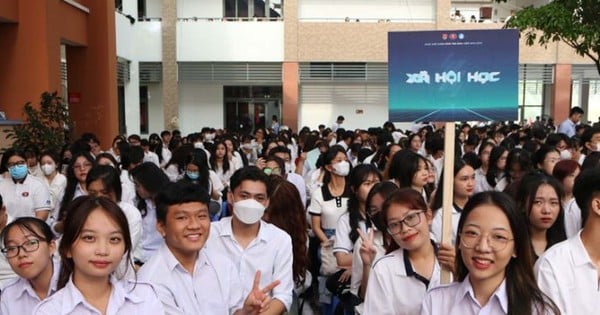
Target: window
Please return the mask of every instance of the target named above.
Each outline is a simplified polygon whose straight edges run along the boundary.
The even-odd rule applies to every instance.
[[[278,19],[282,17],[283,9],[283,0],[224,0],[224,9],[225,7],[224,17],[229,18],[259,18]]]
[[[144,134],[148,134],[149,126],[149,110],[148,105],[149,101],[148,94],[148,87],[146,86],[141,86],[139,87],[140,99],[140,133]]]
[[[534,121],[537,116],[542,116],[543,107],[544,85],[543,80],[519,80],[519,121],[529,122]]]

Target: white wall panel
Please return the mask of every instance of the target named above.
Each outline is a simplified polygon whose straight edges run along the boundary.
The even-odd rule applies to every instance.
[[[180,18],[194,17],[211,18],[222,17],[224,11],[223,4],[224,0],[177,0],[177,16]]]
[[[261,62],[265,61],[278,62],[284,61],[284,36],[283,22],[253,22],[190,21],[177,23],[177,60],[181,62],[190,61],[210,61],[217,62],[230,61]]]
[[[179,85],[179,125],[180,129],[184,135],[193,132],[199,132],[203,127],[207,126],[217,128],[223,128],[224,117],[223,100],[223,89],[221,85],[207,85],[192,83],[181,82]]]

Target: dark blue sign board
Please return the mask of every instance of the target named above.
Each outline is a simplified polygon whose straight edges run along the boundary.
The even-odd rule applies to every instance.
[[[519,35],[518,30],[504,30],[425,31],[411,32],[392,32],[388,33],[389,120],[395,122],[447,121],[512,121],[518,119],[518,67]]]

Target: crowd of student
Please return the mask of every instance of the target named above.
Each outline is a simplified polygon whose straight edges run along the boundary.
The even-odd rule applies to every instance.
[[[89,132],[57,153],[33,148],[6,150],[0,162],[0,245],[4,257],[0,261],[0,314],[375,314],[594,314],[600,307],[599,273],[600,259],[600,128],[578,124],[583,111],[574,107],[568,120],[557,127],[535,123],[527,126],[496,123],[458,126],[453,170],[442,172],[444,153],[444,132],[429,125],[416,125],[413,131],[399,131],[390,123],[366,130],[344,130],[341,115],[331,128],[303,129],[296,133],[274,121],[275,128],[257,128],[252,136],[208,128],[184,137],[177,131],[164,131],[144,139],[137,135],[118,136],[104,153],[97,138]],[[453,176],[452,214],[452,241],[441,242],[443,176]],[[454,283],[441,284],[442,270],[452,273]]]

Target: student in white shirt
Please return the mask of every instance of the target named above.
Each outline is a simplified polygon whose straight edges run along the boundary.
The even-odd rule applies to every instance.
[[[206,192],[198,189],[195,185],[185,182],[171,183],[156,196],[157,215],[157,228],[166,241],[159,250],[140,270],[138,274],[140,280],[148,281],[154,285],[167,314],[209,314],[213,315],[246,314],[255,314],[268,309],[270,297],[266,293],[279,283],[272,283],[262,290],[255,284],[244,302],[242,287],[233,263],[216,251],[210,251],[204,247],[210,231],[210,217],[208,211],[209,197]]]
[[[215,147],[215,151],[211,153],[210,163],[212,168],[219,178],[221,182],[226,190],[229,186],[229,180],[232,175],[236,170],[240,168],[234,161],[232,155],[227,146],[225,142],[220,141],[216,141],[214,147]]]
[[[509,151],[505,147],[501,146],[496,146],[491,150],[489,160],[489,166],[488,170],[486,174],[486,180],[481,187],[482,191],[496,190],[497,191],[504,191],[508,183],[505,178],[506,174],[505,170]]]
[[[135,184],[137,195],[137,200],[136,204],[142,216],[142,235],[139,248],[133,254],[136,264],[141,265],[151,257],[160,247],[164,242],[161,236],[156,229],[156,208],[154,199],[158,194],[169,182],[169,180],[162,170],[152,163],[145,162],[135,168],[131,171],[131,175]]]
[[[460,218],[462,210],[471,196],[474,194],[475,184],[475,171],[472,166],[468,165],[462,159],[456,159],[454,163],[453,173],[454,177],[453,183],[452,216],[452,235],[451,244],[455,244],[458,222]],[[435,209],[433,220],[431,226],[431,231],[437,242],[441,242],[442,234],[442,214],[443,192],[443,187],[439,187],[436,191],[431,209]],[[443,177],[445,173],[440,180],[443,184]]]
[[[210,236],[206,248],[217,251],[225,255],[234,262],[243,288],[243,295],[247,295],[252,289],[252,280],[257,270],[261,271],[261,287],[278,279],[281,283],[271,291],[272,300],[268,309],[263,314],[280,314],[290,309],[292,303],[293,277],[293,270],[292,243],[289,235],[275,226],[260,220],[269,201],[268,178],[261,170],[255,167],[246,167],[235,172],[230,180],[231,188],[228,194],[228,202],[233,205],[233,216],[224,218],[217,222],[212,223]]]
[[[1,250],[13,270],[19,277],[6,285],[2,290],[0,298],[0,314],[31,314],[35,306],[41,301],[55,292],[59,272],[58,265],[54,263],[53,256],[56,246],[52,230],[45,222],[37,218],[29,217],[20,217],[6,226],[1,235],[3,246]]]
[[[25,155],[22,151],[11,148],[4,153],[2,160],[4,164],[2,168],[8,170],[9,177],[0,182],[0,195],[2,195],[9,217],[16,218],[26,216],[33,216],[45,220],[49,217],[49,213],[51,208],[51,199],[49,190],[45,184],[38,178],[28,173],[27,163]]]
[[[146,139],[142,139],[141,142],[140,142],[144,152],[144,156],[143,161],[146,162],[151,162],[158,166],[159,167],[161,167],[161,164],[158,155],[154,152],[150,150],[150,144],[148,140]]]
[[[475,170],[476,176],[476,184],[475,193],[489,190],[489,184],[487,184],[487,180],[486,175],[488,171],[489,167],[489,161],[491,152],[495,145],[489,141],[485,141],[479,146],[478,155],[479,159],[481,163],[480,167]]]
[[[562,185],[564,192],[562,199],[562,203],[564,211],[565,232],[568,239],[569,238],[577,234],[582,227],[581,211],[575,200],[573,193],[573,187],[575,182],[575,178],[580,174],[581,168],[578,162],[571,160],[563,160],[556,164],[553,171],[553,175]]]
[[[576,179],[572,192],[581,209],[582,219],[584,223],[583,229],[574,236],[565,241],[555,245],[539,258],[535,266],[535,272],[540,288],[555,301],[563,314],[596,314],[600,308],[600,292],[598,288],[598,281],[600,254],[600,169],[596,168],[583,171]]]
[[[67,181],[66,177],[62,174],[58,172],[57,166],[59,161],[58,155],[55,152],[46,151],[41,153],[39,158],[40,162],[40,166],[43,176],[41,177],[43,182],[47,184],[51,197],[51,206],[53,210],[59,202],[63,195],[66,187]]]
[[[432,219],[432,213],[419,193],[410,188],[400,188],[387,197],[383,205],[382,210],[386,231],[393,240],[387,250],[388,254],[374,262],[369,276],[364,305],[364,314],[392,315],[403,314],[419,314],[423,298],[428,290],[439,285],[441,266],[451,270],[454,264],[454,247],[447,245],[438,250],[430,237],[429,225]]]
[[[525,213],[527,220],[531,242],[534,252],[534,260],[552,246],[566,239],[564,220],[564,211],[561,202],[561,198],[563,194],[563,190],[559,182],[553,177],[537,172],[532,172],[523,177],[518,190],[516,197],[517,204],[520,210]]]
[[[83,196],[72,202],[65,219],[65,230],[59,246],[59,251],[61,258],[61,269],[58,282],[59,291],[37,305],[32,314],[165,314],[154,288],[149,284],[138,282],[120,281],[112,275],[124,257],[130,261],[131,241],[127,219],[118,205],[104,197]]]
[[[375,184],[370,190],[366,200],[366,209],[368,220],[371,226],[365,239],[365,235],[357,239],[354,247],[352,261],[352,272],[350,288],[350,292],[356,296],[362,301],[364,300],[371,268],[374,261],[385,255],[387,245],[389,244],[389,237],[386,233],[386,228],[381,210],[386,197],[399,188],[394,183],[387,181]]]
[[[292,166],[292,156],[290,151],[286,146],[279,145],[269,151],[269,158],[274,156],[279,158],[283,160],[284,164],[284,168],[282,170],[282,174],[285,179],[296,187],[299,193],[304,207],[306,207],[307,194],[306,189],[306,183],[301,175],[295,173]]]
[[[64,195],[62,196],[60,205],[58,210],[54,210],[57,212],[57,217],[53,228],[55,232],[62,233],[63,229],[63,223],[62,221],[66,215],[66,209],[68,208],[71,201],[80,196],[87,195],[86,185],[85,181],[86,181],[87,174],[95,164],[95,160],[89,152],[78,152],[73,154],[70,162],[67,168],[67,183]]]
[[[424,202],[428,203],[431,192],[426,190],[430,175],[427,160],[421,155],[409,150],[402,150],[397,153],[393,157],[389,171],[389,178],[401,188],[411,188],[422,194]]]
[[[127,218],[131,236],[132,244],[132,252],[135,252],[140,242],[142,234],[142,217],[139,210],[130,203],[121,201],[122,189],[120,178],[117,170],[113,167],[106,165],[95,165],[90,171],[86,179],[86,187],[89,195],[97,197],[106,197],[118,204]]]
[[[185,172],[181,180],[190,182],[199,185],[200,188],[208,192],[212,200],[220,203],[222,194],[224,188],[223,184],[214,171],[209,169],[209,166],[206,153],[203,149],[195,149],[186,157],[185,168]]]
[[[432,289],[426,296],[422,306],[421,315],[454,314],[560,314],[556,306],[537,286],[532,270],[533,253],[529,239],[527,224],[522,213],[509,196],[500,192],[490,191],[474,195],[464,208],[458,227],[456,255],[456,282]]]

